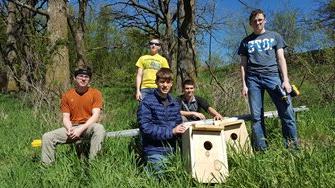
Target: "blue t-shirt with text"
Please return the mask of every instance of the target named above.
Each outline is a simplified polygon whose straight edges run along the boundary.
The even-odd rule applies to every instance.
[[[253,73],[270,74],[279,72],[277,62],[276,51],[281,48],[286,48],[287,46],[281,35],[275,32],[271,31],[267,31],[263,33],[258,35],[253,33],[247,37],[243,39],[238,50],[238,54],[241,55],[246,56],[248,60],[247,65],[247,73]]]

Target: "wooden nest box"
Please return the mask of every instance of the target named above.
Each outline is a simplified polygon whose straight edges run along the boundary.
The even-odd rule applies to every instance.
[[[217,126],[224,127],[225,140],[229,151],[233,150],[234,152],[241,153],[241,152],[246,153],[252,153],[252,149],[249,136],[246,128],[244,120],[236,120],[228,121],[222,120],[224,121],[217,121]]]
[[[189,122],[186,123],[189,127],[183,135],[182,138],[182,150],[186,168],[198,182],[207,183],[220,183],[224,182],[229,173],[228,169],[227,150],[227,145],[231,146],[239,151],[247,145],[250,145],[245,127],[244,121],[231,118],[220,121],[206,120],[201,121]]]

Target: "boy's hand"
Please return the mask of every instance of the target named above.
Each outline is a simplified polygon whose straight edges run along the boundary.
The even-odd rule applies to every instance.
[[[185,132],[187,128],[182,124],[177,125],[174,129],[173,127],[173,133],[174,135],[179,134],[181,134]]]
[[[292,89],[292,87],[288,81],[285,82],[285,80],[282,84],[282,87],[288,94],[291,93]]]
[[[70,138],[76,140],[74,139],[79,139],[84,130],[83,129],[82,127],[77,127],[79,128],[74,128],[70,135],[69,136]]]

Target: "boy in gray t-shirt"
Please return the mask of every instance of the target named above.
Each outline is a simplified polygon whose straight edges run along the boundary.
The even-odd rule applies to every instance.
[[[265,25],[266,21],[264,12],[258,8],[250,14],[249,23],[253,30],[252,34],[242,40],[238,52],[241,58],[242,96],[248,96],[250,109],[253,123],[252,128],[254,148],[256,150],[266,150],[267,146],[266,141],[266,135],[264,121],[264,108],[263,103],[265,90],[268,92],[278,111],[278,114],[282,123],[282,129],[285,142],[285,147],[289,147],[298,148],[298,138],[295,118],[290,96],[288,94],[287,100],[283,100],[282,93],[290,93],[292,89],[288,78],[286,61],[284,55],[284,49],[286,44],[281,35],[275,32],[265,30]]]
[[[241,43],[238,53],[241,55],[248,57],[247,72],[248,73],[272,74],[273,73],[278,74],[278,66],[276,53],[277,49],[283,49],[287,47],[287,46],[281,35],[275,32],[271,31],[265,31],[264,33],[258,34],[253,33],[244,39]]]

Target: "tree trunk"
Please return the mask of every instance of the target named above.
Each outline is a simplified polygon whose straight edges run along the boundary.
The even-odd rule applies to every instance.
[[[23,28],[20,35],[21,53],[24,53],[23,57],[25,57],[20,60],[21,62],[21,66],[20,77],[20,89],[25,91],[29,89],[29,84],[30,84],[35,81],[34,76],[34,72],[37,66],[37,54],[34,54],[34,49],[32,49],[31,45],[32,39],[28,36],[32,36],[36,34],[35,32],[34,23],[34,12],[28,9],[24,8],[21,12],[22,16],[22,28]],[[25,2],[29,6],[34,8],[38,1],[36,0],[29,0]]]
[[[15,28],[16,22],[16,16],[15,18],[16,11],[16,7],[14,3],[9,1],[8,4],[8,9],[7,26],[6,33],[8,37],[6,45],[6,50],[5,61],[8,67],[7,66],[6,75],[6,91],[18,91],[18,84],[14,78],[14,73],[16,72],[15,68],[15,64],[17,59],[17,43],[15,35],[16,31],[16,26]]]
[[[67,41],[68,33],[67,26],[68,26],[66,13],[67,7],[65,0],[49,0],[48,5],[48,11],[50,18],[48,22],[48,31],[50,34],[50,44],[52,51],[52,55],[50,65],[49,63],[47,67],[46,78],[46,84],[49,89],[56,91],[62,91],[69,87],[69,82],[70,75],[69,66],[69,54],[67,46]]]
[[[175,39],[173,31],[173,26],[172,24],[174,20],[173,21],[173,17],[169,8],[169,1],[160,1],[160,3],[162,7],[162,11],[164,16],[165,30],[164,36],[162,38],[164,46],[163,47],[163,53],[167,58],[169,65],[172,70],[176,70],[175,59],[173,58],[175,50],[174,47],[174,39]]]
[[[194,22],[195,16],[195,0],[180,0],[178,7],[178,14],[179,12],[178,19],[178,42],[177,65],[177,74],[178,76],[177,81],[177,85],[181,85],[184,80],[189,79],[195,79],[197,75],[196,63],[195,58],[195,26]]]
[[[71,30],[71,33],[75,40],[75,44],[76,54],[77,56],[76,61],[77,67],[83,68],[87,66],[89,63],[87,62],[86,53],[86,47],[84,38],[85,36],[85,17],[87,6],[88,1],[86,0],[80,0],[78,1],[79,5],[79,11],[77,20],[75,21],[71,18],[72,16],[68,15],[68,23]]]
[[[84,67],[87,65],[87,59],[85,53],[86,53],[86,49],[84,39],[84,31],[80,29],[78,29],[75,34],[75,39],[76,47],[77,57],[76,61],[77,67],[83,68]]]

